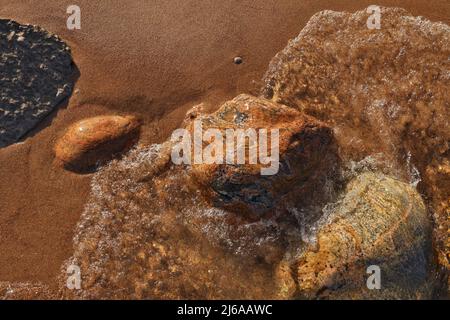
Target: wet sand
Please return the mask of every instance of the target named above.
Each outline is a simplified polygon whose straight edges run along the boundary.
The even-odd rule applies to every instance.
[[[289,39],[295,37],[314,13],[321,10],[355,11],[367,7],[372,1],[291,0],[273,1],[233,1],[209,3],[188,0],[182,1],[176,0],[163,2],[135,0],[131,3],[115,0],[106,2],[77,0],[82,12],[82,30],[72,31],[66,29],[66,11],[69,1],[23,1],[0,0],[0,17],[13,19],[19,22],[37,24],[59,35],[71,46],[74,60],[79,70],[79,77],[72,98],[20,143],[0,150],[0,262],[0,281],[39,281],[53,285],[63,261],[71,255],[73,231],[83,209],[90,187],[90,175],[78,175],[53,166],[53,149],[55,141],[69,124],[85,117],[104,114],[129,113],[139,116],[144,122],[142,137],[143,144],[163,141],[181,122],[187,109],[202,100],[210,108],[242,92],[255,92],[271,58],[284,47]],[[380,0],[376,4],[403,7],[415,15],[422,15],[433,21],[443,21],[450,25],[450,3],[446,0],[425,1],[421,0],[398,1]],[[239,65],[232,64],[234,56],[242,56],[244,62]]]

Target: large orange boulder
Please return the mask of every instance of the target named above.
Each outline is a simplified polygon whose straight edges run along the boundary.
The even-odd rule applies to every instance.
[[[311,200],[320,202],[322,196],[327,196],[329,192],[319,192],[338,172],[338,159],[331,128],[325,124],[294,109],[262,98],[242,94],[225,103],[214,113],[207,115],[199,115],[186,126],[193,137],[197,127],[201,124],[203,133],[213,129],[220,138],[219,145],[224,147],[219,161],[208,161],[205,151],[203,161],[197,163],[192,159],[191,173],[206,197],[215,206],[219,206],[256,218],[271,213],[278,205],[292,202],[301,207],[310,204]],[[242,139],[239,145],[239,133],[247,132],[246,140]],[[211,140],[202,142],[204,150],[211,146]],[[260,155],[267,155],[266,159],[271,161],[265,161]],[[239,163],[240,152],[242,159]]]

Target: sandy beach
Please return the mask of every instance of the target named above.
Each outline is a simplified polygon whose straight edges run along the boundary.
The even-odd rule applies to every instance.
[[[0,281],[25,282],[43,282],[51,287],[55,286],[63,261],[70,257],[73,251],[72,238],[90,190],[90,174],[80,175],[54,166],[53,145],[66,127],[76,121],[87,117],[108,114],[129,114],[138,116],[143,122],[141,144],[147,145],[164,141],[174,129],[179,127],[188,109],[202,101],[208,111],[213,111],[216,106],[240,93],[258,94],[260,83],[269,62],[289,41],[297,35],[314,13],[326,9],[352,12],[366,8],[372,1],[361,0],[337,1],[330,0],[226,1],[203,2],[187,0],[155,1],[135,0],[126,2],[117,0],[103,1],[78,0],[82,15],[81,30],[67,30],[66,25],[66,8],[72,1],[0,0],[0,17],[40,26],[60,36],[71,47],[74,61],[79,71],[74,92],[70,99],[48,117],[19,143],[0,149]],[[402,7],[415,15],[450,24],[450,3],[446,0],[435,0],[431,3],[420,0],[378,0],[378,5]],[[241,56],[244,63],[237,65],[232,63],[235,56]]]

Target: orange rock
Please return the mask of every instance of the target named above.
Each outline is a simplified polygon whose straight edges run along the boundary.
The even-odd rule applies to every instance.
[[[325,196],[329,196],[330,192],[319,192],[327,180],[331,186],[337,171],[339,160],[337,156],[331,128],[323,123],[286,106],[264,99],[245,94],[242,94],[225,103],[215,113],[190,116],[198,112],[197,108],[188,114],[190,118],[194,118],[197,123],[201,123],[203,132],[211,128],[219,131],[222,136],[220,142],[227,153],[228,130],[255,130],[255,144],[250,145],[248,141],[244,145],[244,163],[237,163],[236,137],[231,134],[232,145],[231,152],[234,163],[227,162],[223,153],[223,163],[196,163],[194,158],[190,173],[208,200],[215,206],[223,207],[255,219],[271,214],[279,203],[294,203],[300,207],[308,206],[310,200],[323,201]],[[277,149],[266,153],[278,153],[275,164],[262,164],[260,155],[257,151],[261,152],[261,129],[266,130],[266,151],[269,150],[267,140],[271,145],[278,143]],[[194,121],[187,124],[187,129],[195,137],[196,125]],[[263,175],[262,168],[275,167],[274,174]],[[274,140],[270,132],[274,129],[278,130],[278,139]],[[254,163],[250,163],[249,155],[253,149],[255,157]]]
[[[136,141],[139,135],[140,124],[136,117],[130,116],[99,116],[91,118],[84,119],[72,125],[66,132],[57,142],[54,149],[55,150],[56,160],[66,168],[75,171],[89,171],[93,169],[98,165],[112,159],[117,154],[131,147]]]

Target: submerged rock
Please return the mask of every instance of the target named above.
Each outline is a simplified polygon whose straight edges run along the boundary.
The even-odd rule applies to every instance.
[[[383,153],[388,162],[398,164],[391,166],[404,168],[414,165],[423,177],[430,161],[434,159],[438,162],[448,154],[450,146],[450,93],[448,89],[450,82],[450,27],[444,23],[432,22],[421,17],[414,17],[404,10],[397,8],[381,8],[381,28],[372,30],[367,28],[367,21],[370,15],[365,10],[354,13],[323,11],[314,15],[300,34],[272,59],[264,79],[263,95],[269,99],[295,108],[326,122],[332,126],[344,160],[359,160],[376,153]]]
[[[450,154],[450,58],[450,27],[444,23],[430,21],[422,17],[414,17],[402,9],[381,7],[381,28],[371,30],[366,26],[370,14],[365,10],[354,13],[325,11],[315,14],[297,37],[289,42],[288,46],[274,57],[265,76],[264,96],[276,102],[290,106],[314,116],[332,126],[343,161],[358,161],[374,154],[382,154],[385,164],[382,168],[384,172],[405,178],[416,184],[421,193],[425,194],[435,218],[435,247],[445,278],[450,270],[448,243],[450,181],[446,172],[442,171]]]
[[[311,203],[311,200],[320,201],[319,197],[311,196],[316,193],[325,196],[326,192],[319,192],[333,183],[333,176],[337,175],[339,162],[332,132],[328,126],[291,108],[264,99],[243,94],[223,104],[215,113],[207,115],[195,115],[195,121],[188,124],[187,129],[195,136],[195,125],[201,123],[203,132],[214,128],[220,135],[218,148],[223,150],[219,162],[208,163],[206,158],[202,163],[192,163],[191,173],[195,181],[201,185],[206,197],[216,206],[223,206],[230,210],[241,212],[257,217],[275,208],[277,204],[296,199],[295,204],[301,206]],[[247,133],[245,143],[237,137],[239,131]],[[238,164],[238,153],[242,151],[242,161]],[[204,149],[217,141],[210,144],[203,142]]]
[[[274,223],[257,222],[236,226],[228,218],[227,212],[208,206],[192,184],[186,168],[172,164],[163,145],[154,145],[146,148],[138,146],[120,159],[113,160],[94,174],[92,181],[92,191],[74,235],[74,253],[66,264],[80,266],[82,278],[82,290],[70,290],[66,288],[67,266],[62,267],[60,283],[65,298],[102,299],[258,299],[278,297],[278,286],[273,279],[274,266],[264,260],[264,254],[269,256],[281,241]],[[290,292],[282,283],[280,290],[286,294]],[[151,171],[151,177],[146,176]]]
[[[431,248],[431,226],[424,203],[417,191],[407,184],[386,176],[372,173],[365,173],[352,180],[347,186],[345,196],[329,218],[330,222],[325,224],[318,232],[317,243],[303,253],[297,263],[299,293],[310,298],[348,298],[352,299],[371,298],[378,299],[399,298],[406,299],[429,298],[432,283],[428,283],[432,271],[430,266]],[[369,290],[366,283],[369,276],[366,271],[372,265],[378,266],[380,270],[381,288]]]
[[[71,94],[74,82],[74,68],[69,47],[58,37],[36,26],[19,24],[11,20],[0,19],[0,67],[1,71],[0,84],[0,148],[15,143],[51,112],[54,108]]]
[[[70,126],[66,132],[57,142],[55,146],[55,151],[56,159],[65,167],[77,171],[87,171],[92,170],[96,166],[112,159],[118,153],[130,148],[137,140],[139,133],[140,123],[134,116],[99,116],[82,120]]]
[[[410,150],[413,156],[422,152],[424,157],[438,150],[441,155],[449,148],[450,93],[448,89],[450,81],[450,27],[443,23],[434,23],[420,17],[414,17],[404,10],[397,8],[381,8],[381,28],[372,30],[367,28],[367,21],[370,15],[365,10],[354,13],[323,11],[314,15],[300,34],[272,59],[264,79],[263,93],[265,97],[305,112],[332,125],[345,155],[353,160],[378,152],[404,157],[403,149]]]

